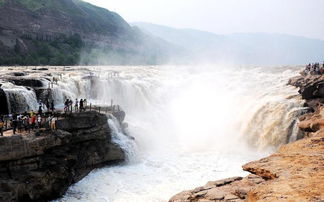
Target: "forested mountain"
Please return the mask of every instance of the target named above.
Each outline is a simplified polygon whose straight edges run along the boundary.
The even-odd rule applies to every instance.
[[[25,65],[59,65],[88,64],[156,64],[166,59],[169,46],[164,42],[142,33],[139,29],[133,28],[121,17],[117,14],[106,9],[95,6],[80,0],[0,0],[0,65],[12,65],[16,64]]]

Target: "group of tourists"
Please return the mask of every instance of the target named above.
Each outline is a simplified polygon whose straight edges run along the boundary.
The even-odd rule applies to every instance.
[[[321,67],[320,63],[312,63],[312,64],[310,63],[307,65],[303,73],[306,75],[320,75],[324,74],[324,61],[322,66]]]
[[[85,107],[87,106],[87,100],[85,99],[79,99],[81,100],[75,99],[75,102],[72,101],[72,99],[66,99],[66,101],[64,103],[64,110],[65,114],[67,112],[73,112],[73,108],[74,106],[74,111],[76,112],[81,111],[79,112],[85,111]]]
[[[55,109],[53,100],[48,100],[45,105],[39,101],[39,106],[36,112],[32,110],[30,112],[26,112],[19,114],[0,115],[0,136],[3,136],[4,131],[12,129],[14,136],[17,132],[21,134],[24,132],[29,133],[33,130],[43,128],[49,126],[52,130],[56,130],[56,125],[54,117],[54,111]],[[64,112],[73,112],[73,108],[75,112],[81,112],[86,110],[87,103],[87,99],[76,99],[73,103],[72,99],[66,99],[64,106]]]
[[[32,109],[30,112],[25,111],[24,113],[20,114],[15,114],[17,113],[6,115],[4,115],[0,116],[0,136],[3,136],[3,133],[5,129],[7,130],[11,128],[12,128],[13,132],[13,134],[16,134],[16,132],[20,133],[25,132],[30,134],[31,130],[38,129],[44,126],[45,122],[49,122],[51,129],[55,129],[55,125],[53,125],[54,120],[52,115],[55,109],[54,107],[54,103],[53,99],[50,103],[49,100],[46,105],[47,111],[46,115],[44,112],[45,106],[42,102],[39,102],[38,112],[34,112]]]
[[[45,104],[39,101],[39,106],[36,112],[32,110],[30,112],[26,112],[19,114],[0,115],[0,136],[3,136],[4,131],[12,129],[14,136],[17,132],[21,134],[24,132],[29,133],[33,130],[43,128],[49,126],[52,130],[56,130],[56,125],[54,117],[54,103],[53,99],[50,103],[49,99]],[[87,99],[76,99],[73,103],[72,99],[66,99],[64,106],[64,112],[73,112],[73,108],[75,112],[81,112],[86,110],[87,103]],[[45,112],[46,108],[48,110]]]
[[[7,129],[11,127],[13,131],[13,134],[27,132],[25,133],[30,133],[32,129],[33,130],[38,129],[44,126],[44,123],[48,121],[52,121],[53,117],[49,116],[49,117],[44,116],[44,114],[39,110],[38,114],[32,110],[29,113],[25,112],[21,114],[10,114],[5,116],[1,116],[0,119],[0,135],[3,136],[3,132],[5,128]],[[51,124],[51,128],[54,129],[53,127]]]

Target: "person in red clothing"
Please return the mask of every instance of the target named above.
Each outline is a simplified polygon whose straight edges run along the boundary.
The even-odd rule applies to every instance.
[[[31,118],[31,127],[34,131],[35,128],[36,122],[36,115],[34,114]]]

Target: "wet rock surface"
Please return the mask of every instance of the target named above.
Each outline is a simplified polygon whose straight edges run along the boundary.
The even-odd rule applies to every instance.
[[[314,134],[312,138],[307,138],[281,147],[278,152],[266,158],[244,165],[243,169],[259,176],[267,180],[263,183],[255,187],[248,192],[248,201],[324,201],[324,157],[324,131],[322,130]]]
[[[111,141],[111,132],[105,115],[94,112],[85,112],[83,113],[74,114],[70,117],[66,117],[66,119],[57,121],[58,130],[53,132],[49,131],[39,131],[37,136],[34,134],[27,136],[22,136],[0,137],[0,201],[45,201],[57,198],[64,194],[70,185],[80,180],[88,174],[91,170],[107,165],[125,160],[125,155],[121,148]]]
[[[41,81],[45,79],[40,78],[34,78],[18,77],[13,77],[9,78],[11,77],[7,78],[9,81],[16,85],[20,86],[24,86],[28,87],[37,88],[44,87],[44,83]]]
[[[169,200],[171,202],[192,202],[192,201],[196,202],[229,201],[244,201],[247,197],[247,193],[252,187],[265,181],[265,180],[260,177],[252,174],[244,178],[240,177],[236,177],[215,181],[209,181],[206,185],[202,186],[190,191],[185,191],[178,194]]]
[[[324,129],[324,108],[322,107],[318,107],[314,113],[311,113],[302,115],[299,119],[300,121],[298,125],[301,130],[308,136],[308,135],[312,135],[312,133]]]
[[[324,75],[309,75],[307,76],[297,76],[293,78],[290,79],[288,83],[290,85],[295,86],[299,88],[299,93],[301,94],[302,98],[307,100],[319,98],[324,98]]]

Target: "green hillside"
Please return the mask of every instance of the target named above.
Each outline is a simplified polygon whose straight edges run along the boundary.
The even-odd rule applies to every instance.
[[[49,8],[62,11],[71,11],[71,9],[69,9],[63,5],[61,1],[53,0],[36,0],[38,1],[32,0],[17,0],[19,3],[23,5],[27,8],[32,11],[37,11],[44,8]]]
[[[106,9],[98,7],[80,0],[0,0],[0,65],[65,65],[82,64],[118,64],[155,64],[163,58],[167,47],[165,43],[143,33],[139,30],[133,28],[119,15]]]

